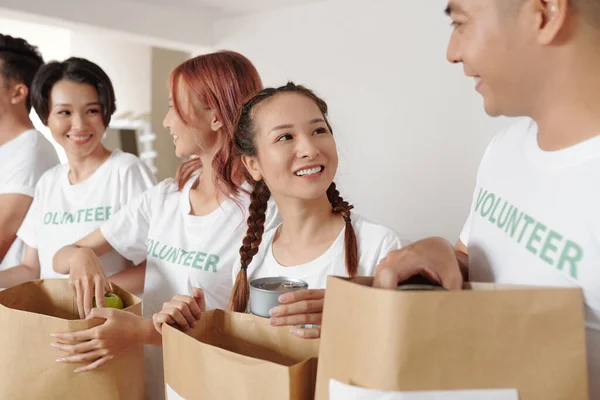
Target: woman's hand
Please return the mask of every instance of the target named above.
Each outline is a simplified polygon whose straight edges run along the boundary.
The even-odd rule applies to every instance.
[[[271,309],[270,312],[271,317],[270,322],[272,326],[295,326],[289,331],[295,335],[304,338],[319,338],[325,297],[325,289],[305,289],[286,293],[279,297],[280,305]]]
[[[67,355],[55,361],[63,363],[88,363],[88,365],[77,368],[74,372],[83,372],[95,369],[112,359],[121,355],[134,346],[145,344],[144,329],[147,320],[130,312],[109,308],[93,308],[87,319],[96,318],[101,318],[105,320],[103,324],[86,330],[69,333],[57,333],[52,335],[57,341],[50,344],[54,347],[67,353]]]
[[[69,260],[70,267],[69,282],[76,298],[79,315],[82,319],[88,317],[92,310],[94,296],[95,298],[97,307],[105,307],[104,294],[111,291],[111,287],[106,277],[102,266],[98,257],[93,250],[86,248],[77,248],[73,253]]]
[[[198,288],[192,288],[192,296],[177,295],[170,301],[164,303],[161,311],[153,315],[153,321],[155,329],[162,334],[162,325],[165,323],[176,326],[180,329],[184,331],[189,329],[195,327],[195,322],[201,318],[201,313],[206,310],[205,298],[203,290]]]

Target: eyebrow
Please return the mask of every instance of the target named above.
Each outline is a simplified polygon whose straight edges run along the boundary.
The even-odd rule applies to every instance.
[[[272,128],[269,133],[273,133],[275,131],[283,129],[289,129],[294,127],[294,125],[292,124],[281,124],[283,125],[279,125]],[[324,119],[322,118],[317,118],[313,119],[308,123],[312,124],[321,123],[325,123]]]
[[[58,103],[53,106],[53,108],[67,106],[71,106],[71,104],[63,103]],[[91,103],[87,103],[86,106],[97,105],[99,106],[102,105],[98,102],[89,102]]]
[[[455,4],[449,3],[444,11],[444,12],[447,16],[451,16],[453,14],[466,14],[464,10],[461,6]]]

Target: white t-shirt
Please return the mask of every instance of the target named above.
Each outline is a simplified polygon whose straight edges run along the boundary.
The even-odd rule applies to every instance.
[[[44,174],[36,187],[34,200],[17,236],[29,246],[37,249],[40,263],[40,278],[66,277],[53,270],[52,263],[55,253],[64,246],[75,242],[93,232],[129,202],[154,185],[155,181],[152,174],[144,163],[134,155],[116,149],[96,171],[84,181],[76,184],[71,184],[68,178],[69,168],[68,164],[55,166]],[[126,260],[115,251],[111,251],[99,258],[108,277],[126,268]]]
[[[523,120],[497,136],[487,149],[480,166],[470,215],[461,235],[461,241],[468,246],[471,280],[514,284],[581,287],[585,298],[590,394],[590,399],[600,399],[600,146],[600,135],[561,151],[547,152],[540,149],[537,142],[537,126],[532,120]]]
[[[58,157],[51,143],[38,131],[32,129],[24,132],[10,141],[0,146],[0,194],[22,194],[30,197],[34,197],[35,186],[40,178],[46,171],[59,163]],[[8,252],[0,262],[0,270],[16,266],[21,263],[24,255],[25,244],[17,237]]]
[[[232,288],[231,275],[232,267],[239,254],[239,249],[246,232],[249,198],[246,193],[239,197],[239,204],[232,199],[226,199],[216,210],[205,216],[190,215],[190,190],[198,177],[193,175],[180,192],[173,178],[163,181],[130,204],[101,228],[104,237],[120,254],[136,263],[147,260],[143,305],[143,316],[149,318],[162,309],[162,305],[176,295],[190,295],[193,287],[204,289],[207,309],[218,308],[226,310]],[[162,349],[154,346],[145,346],[147,395],[149,399],[164,399],[164,380],[162,366]],[[267,212],[266,227],[272,226],[278,218],[273,201]]]
[[[309,289],[325,289],[327,277],[331,275],[347,277],[345,258],[345,226],[330,247],[321,255],[317,258],[304,264],[291,267],[282,265],[274,258],[272,246],[277,229],[272,229],[264,233],[259,251],[252,260],[248,268],[248,280],[265,277],[275,277],[280,276],[290,278],[300,279],[308,283]],[[400,248],[402,244],[394,231],[386,227],[369,222],[353,212],[351,217],[358,244],[358,267],[357,276],[369,276],[374,275],[375,269],[379,262],[392,251]],[[234,283],[241,266],[239,255],[233,273],[233,281]]]

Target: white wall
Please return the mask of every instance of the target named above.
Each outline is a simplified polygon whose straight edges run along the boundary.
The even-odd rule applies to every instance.
[[[473,90],[473,82],[463,77],[461,68],[446,63],[445,50],[450,31],[449,22],[442,13],[446,1],[375,0],[365,1],[334,0],[281,11],[221,21],[215,25],[215,47],[237,50],[249,57],[256,65],[266,85],[282,85],[288,78],[314,89],[329,103],[331,121],[336,132],[341,162],[337,180],[343,196],[349,199],[363,216],[387,225],[410,239],[439,234],[455,241],[468,212],[480,157],[495,132],[508,121],[491,119],[485,115],[480,97]]]
[[[151,47],[147,45],[124,40],[116,35],[102,35],[79,31],[73,31],[71,42],[70,55],[85,58],[99,65],[109,76],[113,84],[117,101],[117,110],[115,117],[125,112],[131,112],[137,115],[150,113],[151,105],[151,86],[152,82],[151,71]]]

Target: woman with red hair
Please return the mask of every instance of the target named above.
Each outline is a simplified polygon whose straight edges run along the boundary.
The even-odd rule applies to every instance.
[[[75,244],[62,248],[53,259],[56,272],[67,273],[76,293],[80,317],[100,317],[106,320],[102,325],[86,331],[56,335],[58,341],[54,346],[69,354],[58,362],[89,363],[75,371],[89,371],[118,356],[135,344],[145,343],[147,398],[164,398],[161,350],[161,335],[154,329],[151,317],[176,295],[197,299],[192,312],[199,314],[201,309],[226,308],[232,288],[231,276],[239,245],[244,236],[249,202],[248,190],[243,190],[244,176],[243,167],[239,159],[232,160],[232,140],[236,114],[244,99],[263,89],[260,77],[251,62],[236,52],[224,51],[192,58],[175,68],[170,77],[170,106],[163,123],[173,137],[177,156],[190,158],[180,166],[175,179],[166,179],[130,204],[99,229]],[[92,307],[93,296],[103,306],[104,294],[111,289],[97,258],[112,248],[137,265],[146,260],[145,276],[138,278],[144,280],[143,318],[118,310]],[[79,343],[74,345],[60,344],[66,341]],[[270,212],[267,221],[275,214]]]

